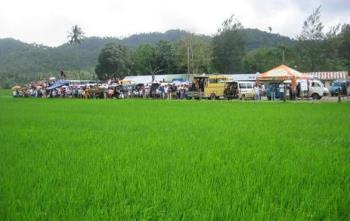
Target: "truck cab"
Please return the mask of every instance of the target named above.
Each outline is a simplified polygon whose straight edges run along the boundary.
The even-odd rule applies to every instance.
[[[310,80],[309,83],[309,87],[308,96],[313,98],[314,99],[320,99],[324,96],[325,92],[325,88],[322,82],[318,80]]]
[[[345,79],[343,80],[339,80],[341,79],[333,81],[331,85],[330,92],[331,96],[336,96],[340,94],[344,94],[344,87],[348,89],[350,86],[350,80]],[[348,93],[347,91],[346,93]]]

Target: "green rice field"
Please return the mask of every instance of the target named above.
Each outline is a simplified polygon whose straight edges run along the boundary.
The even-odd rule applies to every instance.
[[[9,91],[1,91],[0,98],[0,220],[350,220],[350,103],[324,103],[209,101],[112,100],[34,99],[9,97]]]

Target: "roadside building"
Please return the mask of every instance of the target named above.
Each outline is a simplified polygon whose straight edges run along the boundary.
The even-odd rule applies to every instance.
[[[330,84],[335,80],[340,79],[345,79],[349,78],[349,73],[346,71],[340,71],[336,72],[306,72],[305,74],[310,76],[311,77],[318,79],[324,83],[327,88],[330,88]]]
[[[187,75],[189,74],[171,74],[167,75],[154,75],[154,81],[157,82],[167,82],[182,81],[186,81],[191,82],[193,79],[193,74]],[[246,74],[209,74],[205,76],[218,75],[227,77],[230,81],[256,81],[256,77],[258,76],[258,73],[250,73]],[[129,81],[134,83],[137,84],[147,84],[152,83],[153,76],[151,75],[141,75],[137,76],[126,76],[123,80]],[[198,76],[198,73],[194,75]]]
[[[171,74],[169,75],[153,75],[155,76],[149,75],[144,75],[128,76],[124,77],[123,81],[124,80],[132,82],[136,84],[149,84],[153,82],[172,82],[176,80],[181,81],[191,80],[189,75],[185,74]]]

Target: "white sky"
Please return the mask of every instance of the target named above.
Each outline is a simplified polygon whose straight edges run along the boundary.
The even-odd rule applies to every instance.
[[[38,43],[51,46],[57,46],[67,41],[67,36],[72,26],[76,24],[81,27],[87,36],[100,36],[125,37],[135,33],[150,32],[158,31],[163,32],[170,29],[183,29],[192,32],[213,35],[223,21],[233,13],[239,18],[245,27],[258,28],[266,31],[270,25],[275,33],[279,33],[293,38],[300,33],[303,21],[318,5],[322,5],[322,20],[326,27],[340,23],[350,23],[350,0],[240,0],[217,0],[213,1],[187,0],[100,0],[96,1],[86,0],[1,0],[0,13],[0,38],[12,37],[30,43]]]

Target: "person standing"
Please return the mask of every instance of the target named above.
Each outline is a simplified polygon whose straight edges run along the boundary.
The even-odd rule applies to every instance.
[[[299,81],[297,84],[297,97],[300,97],[301,95],[301,85]]]
[[[254,89],[255,96],[255,100],[260,100],[260,90],[259,85],[255,84]]]
[[[347,96],[347,90],[346,83],[342,83],[344,84],[341,84],[342,91],[342,95],[345,96]]]
[[[164,88],[164,95],[163,100],[164,98],[168,99],[168,85],[165,85]]]
[[[66,76],[63,70],[60,71],[60,76],[62,79],[66,79]]]

